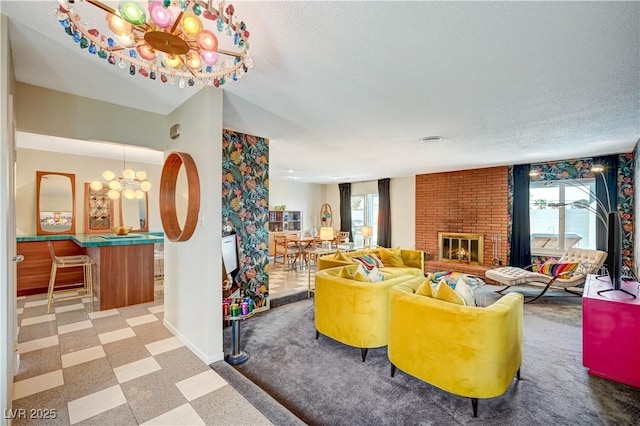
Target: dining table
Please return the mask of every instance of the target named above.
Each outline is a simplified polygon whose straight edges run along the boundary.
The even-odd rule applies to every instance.
[[[314,237],[310,235],[301,235],[299,236],[287,236],[286,240],[288,244],[289,243],[294,243],[299,254],[300,266],[301,269],[304,268],[306,255],[306,251],[315,249],[317,244],[322,242],[318,236]]]

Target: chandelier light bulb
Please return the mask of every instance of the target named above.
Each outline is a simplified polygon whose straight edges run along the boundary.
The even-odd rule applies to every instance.
[[[133,29],[130,23],[127,22],[119,16],[115,15],[107,14],[107,24],[109,28],[116,36],[120,35],[124,36],[125,35],[130,35]]]
[[[209,30],[203,30],[200,34],[196,39],[197,44],[199,45],[201,49],[209,51],[213,51],[217,50],[218,46],[218,40],[216,36]]]
[[[123,194],[124,198],[129,199],[133,199],[134,197],[134,190],[133,190],[129,188],[125,190],[124,189]]]
[[[140,185],[140,189],[145,192],[148,192],[151,188],[152,186],[150,182],[148,181],[142,181]]]
[[[138,189],[134,191],[134,198],[137,199],[142,199],[144,197],[144,193],[143,191]]]
[[[119,8],[120,16],[124,19],[131,24],[136,26],[144,24],[146,21],[146,15],[144,10],[140,3],[133,1],[120,1]]]
[[[173,22],[173,16],[170,9],[166,9],[160,5],[160,2],[149,2],[149,14],[151,19],[153,23],[159,27],[164,28],[170,27]]]
[[[115,200],[119,199],[120,197],[120,192],[116,190],[110,189],[107,194],[110,199]]]
[[[109,170],[105,170],[102,175],[103,177],[106,181],[110,181],[114,179],[115,177],[115,175],[113,171]]]
[[[90,188],[95,191],[98,191],[102,189],[103,187],[103,183],[97,180],[95,180],[90,183]]]
[[[178,68],[181,66],[182,62],[179,56],[178,55],[166,54],[166,52],[163,56],[163,60],[162,61],[165,66],[172,68]]]
[[[125,47],[133,47],[135,44],[135,38],[134,38],[133,34],[126,34],[122,35],[116,35],[116,38],[121,45]]]
[[[111,190],[115,190],[117,191],[121,189],[122,187],[120,181],[113,179],[115,180],[110,181],[109,183],[109,187]]]
[[[197,54],[189,53],[186,56],[186,64],[190,69],[194,69],[195,70],[200,68],[202,62],[200,58]]]
[[[211,51],[201,50],[200,54],[203,61],[208,65],[216,65],[219,59],[219,55],[216,51]]]
[[[137,171],[139,172],[136,172],[135,176],[137,180],[142,181],[146,180],[147,176],[146,172],[142,171]]]
[[[123,171],[123,176],[125,179],[132,180],[135,178],[135,172],[131,169],[127,169]]]
[[[203,25],[200,19],[192,12],[188,12],[183,15],[182,22],[182,29],[184,34],[186,38],[193,40],[201,33],[203,29]]]
[[[138,53],[143,59],[151,61],[155,60],[157,58],[157,54],[156,50],[152,48],[152,47],[145,43],[144,43],[137,46],[136,49]]]

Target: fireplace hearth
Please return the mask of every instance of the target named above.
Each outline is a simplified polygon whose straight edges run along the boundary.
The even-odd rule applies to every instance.
[[[441,261],[462,263],[483,266],[484,251],[483,242],[483,234],[465,233],[452,233],[438,232],[439,248],[439,258]]]

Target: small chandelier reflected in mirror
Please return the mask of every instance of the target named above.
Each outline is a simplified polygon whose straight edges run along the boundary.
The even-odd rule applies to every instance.
[[[119,1],[117,9],[96,0],[77,1],[73,0],[58,0],[59,6],[56,10],[56,17],[66,32],[80,48],[99,58],[128,71],[132,75],[138,74],[150,79],[172,84],[179,78],[179,87],[185,87],[185,82],[190,86],[201,88],[205,86],[222,86],[226,82],[240,80],[253,65],[249,52],[249,33],[244,22],[238,18],[232,4],[225,5],[224,0],[150,0],[146,1],[128,0]],[[104,13],[104,19],[87,22],[99,10]],[[90,4],[94,9],[87,7],[86,3]],[[85,16],[80,16],[76,8]]]

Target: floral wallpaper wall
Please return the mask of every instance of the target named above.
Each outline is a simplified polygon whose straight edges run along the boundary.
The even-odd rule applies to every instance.
[[[621,217],[623,232],[622,250],[623,258],[623,274],[630,275],[633,270],[633,253],[634,191],[633,185],[635,156],[632,152],[625,154],[619,154],[618,161],[617,188],[618,203],[617,207]],[[538,180],[550,180],[592,178],[596,176],[589,170],[595,161],[589,158],[533,164],[531,169],[538,169],[543,173]],[[545,260],[541,257],[536,257],[531,260],[535,263]]]
[[[514,192],[514,167],[509,165],[508,169],[507,196],[508,212],[507,235],[507,265],[511,265],[511,240],[513,228],[513,214]]]
[[[636,251],[634,249],[634,265],[633,269],[635,278],[640,276],[640,250]],[[634,163],[633,182],[640,177],[640,161],[635,160]],[[634,228],[634,237],[633,239],[635,248],[640,244],[640,226]],[[633,199],[640,199],[640,184],[635,184],[633,190]],[[633,158],[637,159],[640,154],[640,141],[638,141],[635,146],[633,152]],[[640,217],[640,203],[634,204],[634,217]]]
[[[629,276],[634,276],[633,271],[634,247],[633,243],[634,213],[634,176],[635,158],[633,153],[619,155],[619,166],[617,178],[618,202],[618,209],[620,213],[623,232],[622,250],[623,258],[623,274]]]
[[[267,139],[224,129],[223,134],[222,177],[222,230],[235,231],[238,239],[240,270],[235,279],[235,284],[241,288],[244,297],[252,297],[257,307],[268,306],[268,227],[268,199],[269,177],[268,158],[269,150]]]

